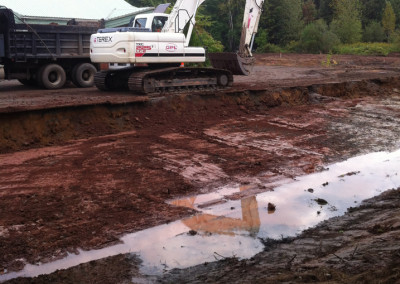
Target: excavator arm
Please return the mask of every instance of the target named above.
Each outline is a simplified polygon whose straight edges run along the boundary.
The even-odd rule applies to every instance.
[[[255,36],[257,32],[263,4],[265,0],[247,0],[245,5],[240,44],[238,53],[209,53],[209,58],[214,68],[229,70],[235,75],[249,75],[254,64],[254,58],[251,51],[253,46]],[[174,6],[162,31],[168,33],[183,33],[184,28],[189,25],[188,31],[185,38],[185,46],[187,47],[189,44],[194,25],[195,25],[195,18],[198,7],[206,0],[178,0]]]
[[[251,71],[255,61],[251,51],[253,46],[255,36],[257,32],[263,4],[264,4],[264,0],[246,0],[246,3],[244,13],[239,51],[236,53],[209,53],[208,55],[212,65],[215,68],[230,70],[235,75],[249,75]]]
[[[195,18],[198,7],[206,0],[194,0],[192,1],[178,0],[174,6],[169,16],[168,20],[164,26],[162,32],[177,33],[182,33],[187,24],[189,24],[188,31],[186,35],[185,46],[189,46],[190,41],[192,32],[195,24]]]
[[[262,12],[262,8],[264,0],[247,0],[244,13],[244,17],[243,21],[241,39],[239,49],[239,54],[243,57],[251,57],[252,55],[251,50],[253,46],[255,36],[257,32],[260,18]]]

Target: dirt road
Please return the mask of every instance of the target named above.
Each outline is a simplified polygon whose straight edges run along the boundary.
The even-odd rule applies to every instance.
[[[202,96],[180,94],[163,99],[149,99],[128,94],[105,94],[93,89],[86,90],[70,88],[59,91],[32,90],[13,82],[0,85],[0,198],[0,281],[27,264],[51,262],[79,249],[90,250],[117,244],[121,236],[193,215],[196,209],[170,205],[168,200],[210,192],[226,184],[244,185],[246,189],[223,197],[228,200],[241,200],[273,189],[277,184],[286,183],[307,174],[323,171],[328,164],[371,152],[398,150],[400,145],[400,69],[396,69],[400,61],[398,57],[337,57],[326,66],[320,66],[327,56],[289,55],[259,55],[253,75],[247,78],[236,78],[234,88],[226,92]],[[347,281],[353,272],[348,267],[357,267],[358,280],[380,280],[389,283],[398,276],[399,228],[398,190],[354,210],[360,214],[349,215],[308,231],[297,239],[278,242],[250,260],[241,261],[231,259],[186,271],[174,271],[162,276],[143,276],[139,269],[140,260],[130,254],[111,257],[33,279],[14,278],[10,283],[73,283],[80,282],[124,283],[146,281],[230,282],[241,279],[267,281]],[[378,264],[382,271],[373,275],[367,270]],[[377,252],[387,252],[387,257],[375,258]],[[376,217],[365,222],[372,215]]]

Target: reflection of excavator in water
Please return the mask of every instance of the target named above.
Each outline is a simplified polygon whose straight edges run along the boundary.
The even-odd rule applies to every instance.
[[[215,234],[230,235],[235,235],[235,232],[240,232],[247,231],[252,237],[256,237],[259,231],[261,225],[258,208],[258,204],[255,195],[241,200],[242,219],[217,216],[209,214],[202,214],[193,216],[182,221],[190,229],[200,233],[203,232]],[[188,207],[194,209],[195,205],[196,197],[192,197],[186,199],[176,200],[170,203],[176,206]],[[248,187],[240,187],[240,191],[246,190]]]
[[[153,14],[136,15],[131,27],[107,29],[102,29],[91,37],[91,61],[97,63],[110,63],[110,70],[98,72],[95,77],[95,85],[102,90],[111,90],[128,89],[135,92],[144,93],[157,93],[172,92],[182,89],[190,91],[225,88],[233,85],[233,75],[248,75],[254,62],[251,50],[257,30],[264,0],[246,0],[242,32],[239,53],[208,53],[213,68],[187,67],[178,67],[183,63],[201,63],[206,61],[206,50],[202,47],[189,47],[189,43],[195,22],[196,13],[198,8],[205,0],[177,0],[170,14],[158,13],[157,8]]]

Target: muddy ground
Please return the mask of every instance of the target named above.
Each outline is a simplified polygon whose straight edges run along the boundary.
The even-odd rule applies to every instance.
[[[174,198],[213,191],[219,186],[230,183],[245,184],[247,190],[226,198],[240,199],[273,189],[273,184],[292,180],[298,176],[320,171],[328,164],[370,152],[395,150],[400,148],[400,57],[374,57],[334,56],[328,65],[326,55],[275,55],[257,55],[258,61],[252,76],[244,78],[237,77],[231,90],[203,96],[180,94],[163,99],[150,99],[125,93],[105,94],[94,89],[77,89],[72,87],[57,91],[30,89],[15,82],[0,82],[0,275],[22,269],[26,263],[50,262],[80,248],[88,250],[116,243],[121,235],[173,221],[195,213],[191,209],[169,205],[165,202]],[[250,260],[229,259],[180,271],[172,271],[158,278],[140,275],[137,268],[139,261],[133,255],[121,255],[32,279],[13,279],[10,283],[122,283],[150,281],[179,282],[302,282],[345,282],[396,283],[399,275],[399,193],[398,189],[370,201],[341,218],[328,221],[316,229],[310,229],[297,238],[277,241],[265,240],[266,250]]]

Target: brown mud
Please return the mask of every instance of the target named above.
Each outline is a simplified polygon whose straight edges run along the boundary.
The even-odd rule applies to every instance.
[[[244,79],[238,77],[232,90],[204,96],[181,94],[163,99],[151,99],[124,94],[105,94],[93,89],[86,90],[69,88],[55,92],[31,89],[13,82],[0,85],[0,274],[22,269],[25,263],[47,262],[74,252],[79,248],[88,249],[101,248],[118,242],[121,235],[173,221],[194,214],[192,209],[168,205],[166,201],[174,198],[213,191],[218,186],[233,182],[246,185],[248,189],[229,198],[239,199],[272,189],[268,184],[323,170],[325,165],[365,153],[398,149],[400,145],[400,74],[398,57],[337,57],[329,67],[321,65],[327,56],[289,55],[258,55],[258,64],[253,75]],[[398,273],[399,231],[398,190],[377,198],[342,218],[331,220],[329,224],[307,231],[297,239],[274,243],[274,247],[246,261],[231,259],[186,271],[172,271],[163,279],[151,278],[146,280],[155,281],[231,282],[235,280],[283,282],[344,281],[368,279],[390,283]],[[129,256],[118,256],[32,279],[14,279],[12,283],[74,283],[80,278],[83,282],[128,283],[134,278],[139,282],[138,261]],[[357,268],[358,278],[353,278],[351,267]],[[374,275],[368,268],[380,264]],[[387,252],[385,257],[376,257],[379,252]],[[360,230],[360,235],[345,232]],[[367,216],[375,216],[366,222]]]

